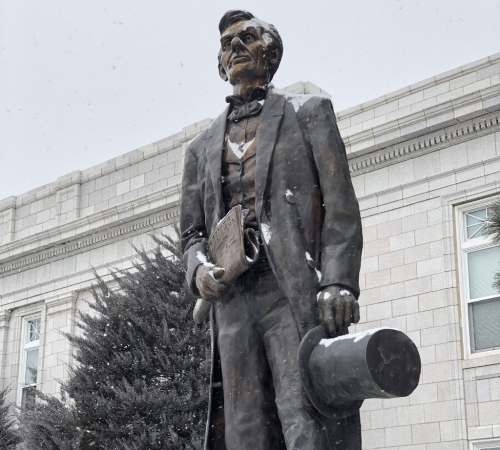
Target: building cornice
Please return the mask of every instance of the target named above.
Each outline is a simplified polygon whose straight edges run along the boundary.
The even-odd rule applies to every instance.
[[[179,212],[178,201],[167,203],[140,213],[133,213],[127,218],[117,218],[113,221],[80,233],[75,233],[71,238],[63,238],[54,233],[52,237],[59,240],[43,245],[44,237],[35,235],[30,237],[30,246],[35,248],[29,252],[24,251],[0,259],[0,278],[10,275],[13,271],[17,273],[26,270],[57,260],[117,241],[126,239],[133,236],[157,229],[178,221]],[[73,230],[77,230],[79,225],[74,222],[67,226],[73,225]],[[15,242],[9,245],[17,244],[17,250],[22,249],[21,243]]]
[[[125,202],[104,210],[72,221],[26,237],[0,246],[0,263],[12,257],[30,252],[41,247],[50,247],[62,241],[72,240],[77,235],[81,236],[90,235],[104,227],[107,228],[118,222],[123,222],[132,217],[138,217],[141,213],[164,207],[169,204],[179,203],[180,195],[180,185],[174,185],[174,186]]]
[[[467,121],[471,119],[500,109],[500,83],[492,86],[428,108],[423,110],[351,135],[341,133],[346,145],[346,151],[349,157],[358,157],[394,145],[430,132]]]
[[[356,157],[352,154],[348,156],[349,168],[352,176],[358,175],[428,153],[448,147],[474,138],[500,130],[500,110],[454,125],[440,128],[435,131],[407,139],[406,141],[380,149],[376,149],[370,153]]]

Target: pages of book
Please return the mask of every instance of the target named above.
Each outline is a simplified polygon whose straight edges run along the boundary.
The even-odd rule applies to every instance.
[[[244,230],[244,216],[242,212],[241,204],[231,209],[219,223],[211,235],[208,242],[208,250],[210,261],[217,266],[225,269],[225,272],[220,281],[229,285],[234,284],[238,277],[257,261],[259,254],[259,245],[257,235],[253,229],[248,229]]]
[[[238,205],[231,209],[219,223],[211,235],[208,242],[208,250],[210,262],[218,267],[224,268],[225,272],[223,276],[216,281],[228,285],[234,284],[240,275],[243,273],[257,261],[259,257],[259,241],[256,233],[252,228],[244,229],[244,220],[247,210],[242,210],[241,205]],[[210,309],[211,303],[201,298],[198,299],[193,312],[193,317],[196,323],[201,323]]]

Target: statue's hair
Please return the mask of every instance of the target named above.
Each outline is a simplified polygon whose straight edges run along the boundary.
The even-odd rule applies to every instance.
[[[270,52],[277,51],[278,58],[276,62],[269,65],[268,81],[271,81],[280,64],[283,52],[283,43],[280,34],[274,25],[264,22],[257,18],[250,12],[243,10],[230,10],[223,15],[219,23],[219,30],[221,35],[231,25],[240,21],[253,20],[270,35],[271,41],[268,45]],[[219,71],[222,66],[221,58],[222,54],[222,48],[218,55],[218,59]]]

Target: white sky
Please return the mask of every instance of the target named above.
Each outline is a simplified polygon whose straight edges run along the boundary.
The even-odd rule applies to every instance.
[[[224,97],[231,93],[230,86],[217,76],[217,55],[219,43],[218,22],[225,10],[241,8],[250,10],[258,17],[277,26],[284,41],[284,57],[273,84],[283,87],[298,81],[311,81],[333,95],[335,109],[339,111],[440,73],[500,51],[500,0],[290,0],[282,1],[256,0],[249,2],[218,0],[136,0],[0,0],[0,198],[20,194],[53,181],[68,172],[86,168],[177,132],[185,126],[208,117],[216,117],[225,106]]]

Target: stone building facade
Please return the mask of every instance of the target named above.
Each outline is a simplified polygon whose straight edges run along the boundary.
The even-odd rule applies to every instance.
[[[352,178],[361,208],[365,244],[361,275],[361,321],[354,330],[388,326],[406,332],[419,347],[423,365],[420,385],[412,395],[402,399],[365,401],[362,409],[363,449],[410,450],[472,450],[500,448],[500,296],[490,288],[494,270],[500,267],[500,252],[481,231],[490,205],[500,197],[500,54],[496,54],[338,113],[338,124],[346,145]],[[183,153],[189,141],[213,122],[209,119],[184,128],[181,132],[91,168],[62,176],[55,182],[16,197],[0,199],[0,388],[11,387],[11,401],[19,404],[30,399],[30,385],[54,395],[58,391],[57,380],[65,377],[72,360],[70,345],[60,332],[77,332],[74,325],[75,311],[87,309],[94,268],[105,278],[110,267],[129,268],[134,254],[131,244],[152,248],[151,233],[172,233],[172,225],[178,221]],[[293,93],[327,94],[313,84],[300,82],[284,90]]]

